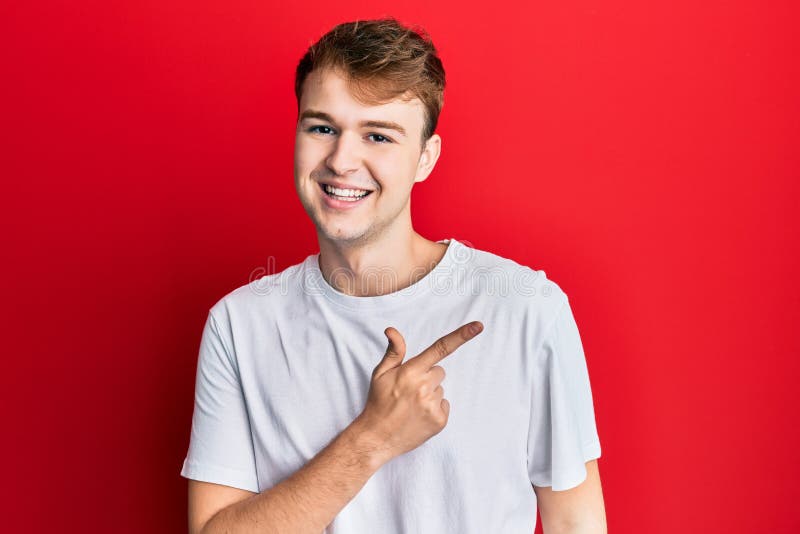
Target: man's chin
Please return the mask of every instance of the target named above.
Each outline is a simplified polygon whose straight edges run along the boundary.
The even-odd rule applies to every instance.
[[[364,244],[368,242],[370,234],[368,231],[344,230],[332,230],[324,228],[319,232],[325,239],[331,243],[345,247],[350,247]]]

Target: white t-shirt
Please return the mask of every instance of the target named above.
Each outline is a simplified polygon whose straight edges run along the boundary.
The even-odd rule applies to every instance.
[[[545,273],[449,238],[445,256],[427,275],[400,291],[373,297],[355,297],[336,290],[322,277],[316,253],[294,266],[239,287],[222,298],[210,309],[200,344],[190,444],[180,475],[261,493],[299,470],[360,414],[366,401],[372,371],[387,351],[386,326],[396,327],[406,340],[406,361],[455,328],[474,320],[483,322],[484,331],[438,363],[447,373],[441,384],[452,409],[446,427],[417,448],[384,464],[324,531],[328,534],[398,533],[531,534],[536,522],[536,496],[531,484],[565,490],[576,486],[586,478],[585,462],[601,456],[587,366],[579,333],[566,295]]]

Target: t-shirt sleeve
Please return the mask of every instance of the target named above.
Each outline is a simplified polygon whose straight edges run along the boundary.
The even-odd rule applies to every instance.
[[[199,352],[195,388],[194,407],[189,448],[180,474],[186,478],[230,486],[255,492],[259,492],[250,423],[236,361],[221,338],[219,325],[210,311],[202,335]]]
[[[527,462],[530,479],[533,485],[541,487],[551,487],[555,491],[570,489],[584,481],[586,477],[585,463],[601,456],[601,448],[596,426],[592,396],[587,365],[578,329],[569,302],[565,300],[548,328],[540,346],[534,355],[531,414],[528,441]]]

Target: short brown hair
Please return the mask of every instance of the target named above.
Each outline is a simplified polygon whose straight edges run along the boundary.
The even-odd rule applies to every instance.
[[[309,73],[316,69],[330,67],[343,73],[355,98],[366,104],[373,105],[391,101],[399,97],[406,101],[418,97],[425,107],[425,120],[422,133],[422,146],[434,133],[443,104],[443,93],[445,85],[445,72],[436,49],[426,31],[419,26],[405,27],[392,17],[380,19],[348,22],[337,25],[309,48],[296,68],[295,90],[299,112],[303,84]]]

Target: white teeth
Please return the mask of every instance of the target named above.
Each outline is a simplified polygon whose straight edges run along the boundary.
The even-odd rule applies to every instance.
[[[326,192],[331,193],[339,197],[352,197],[359,198],[364,196],[370,192],[365,190],[349,189],[341,189],[333,187],[329,185],[325,184],[324,188]]]

